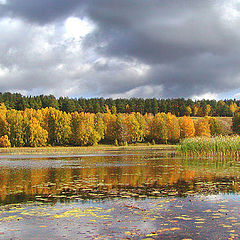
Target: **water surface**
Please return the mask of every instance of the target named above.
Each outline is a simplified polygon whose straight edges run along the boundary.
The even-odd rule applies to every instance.
[[[240,199],[239,195],[240,179],[240,162],[230,159],[223,159],[185,158],[177,156],[172,152],[156,151],[126,151],[110,152],[86,155],[39,156],[35,155],[1,155],[0,160],[0,239],[7,239],[240,239]]]

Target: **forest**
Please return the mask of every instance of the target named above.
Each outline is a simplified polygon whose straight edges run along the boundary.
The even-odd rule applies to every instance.
[[[178,99],[155,99],[157,98],[148,99],[138,98],[123,99],[86,98],[73,98],[63,97],[57,98],[52,95],[28,96],[24,96],[19,93],[11,93],[8,92],[4,93],[0,93],[0,102],[4,103],[7,109],[24,110],[28,108],[35,109],[35,110],[50,107],[54,108],[67,113],[75,112],[96,113],[106,113],[106,105],[111,109],[112,113],[125,113],[138,112],[143,115],[147,113],[157,114],[158,113],[171,113],[178,117],[185,116],[191,116],[202,117],[208,115],[208,116],[223,117],[231,117],[239,110],[240,104],[240,100],[198,100],[186,99],[182,98]]]
[[[195,118],[189,116],[177,117],[170,113],[159,113],[155,114],[149,113],[142,114],[138,112],[124,113],[116,113],[116,110],[112,111],[106,104],[105,109],[105,113],[97,113],[73,112],[69,113],[50,107],[42,108],[37,110],[30,108],[23,110],[8,109],[3,102],[0,106],[0,147],[28,147],[51,146],[82,146],[95,145],[99,143],[108,143],[118,145],[126,145],[129,143],[146,142],[154,144],[157,143],[175,143],[184,138],[188,138],[196,136],[204,136],[208,137],[218,135],[230,134],[224,130],[224,129],[218,118],[205,115],[205,117]],[[233,131],[239,134],[240,122],[240,117],[239,113],[235,113],[233,120]]]

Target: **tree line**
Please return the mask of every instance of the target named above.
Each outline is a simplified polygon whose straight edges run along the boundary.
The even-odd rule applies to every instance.
[[[154,114],[161,113],[171,113],[178,117],[185,116],[219,116],[223,117],[226,116],[231,117],[240,109],[240,100],[198,100],[186,99],[182,98],[176,99],[158,99],[154,98],[150,99],[137,98],[123,99],[125,98],[119,99],[89,98],[91,99],[83,98],[73,98],[63,97],[57,98],[52,95],[28,96],[24,96],[18,93],[11,93],[8,92],[4,93],[0,93],[0,102],[3,102],[8,109],[24,110],[30,108],[37,110],[42,108],[51,107],[67,113],[75,112],[102,113],[106,113],[106,105],[110,108],[113,113],[125,113],[138,112],[142,114],[150,113]]]
[[[189,116],[177,117],[170,113],[160,113],[154,114],[150,113],[142,114],[138,112],[126,113],[118,113],[112,112],[110,108],[106,105],[106,113],[94,113],[76,112],[68,113],[49,107],[36,110],[27,108],[24,111],[12,109],[7,109],[3,102],[0,105],[0,147],[25,147],[54,146],[85,146],[98,144],[100,142],[105,143],[109,143],[117,145],[124,145],[130,143],[142,142],[161,143],[176,143],[182,138],[187,138],[197,136],[207,136],[223,134],[223,130],[217,118],[207,116],[195,119]],[[236,114],[237,121],[235,125],[239,127],[238,119]]]

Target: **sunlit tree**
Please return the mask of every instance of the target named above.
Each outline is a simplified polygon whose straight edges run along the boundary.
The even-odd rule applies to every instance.
[[[168,132],[167,136],[168,134],[167,140],[172,143],[174,143],[178,141],[180,137],[180,129],[179,122],[176,116],[170,113],[169,113],[165,116],[167,117],[166,120],[167,134]]]
[[[189,138],[194,137],[195,133],[195,128],[194,123],[191,117],[185,116],[183,116],[183,117],[179,119],[179,121],[181,132],[181,138]]]
[[[1,136],[0,139],[0,147],[4,148],[11,147],[11,144],[9,139],[7,135],[3,135],[5,136]]]
[[[48,139],[48,132],[40,126],[40,124],[36,118],[35,117],[31,117],[30,121],[29,119],[29,124],[26,130],[26,145],[31,147],[35,147],[46,146]]]
[[[23,117],[22,111],[12,110],[14,109],[7,111],[6,115],[6,119],[9,125],[9,136],[8,136],[11,142],[11,145],[17,147],[19,147],[24,146],[25,142],[25,121]]]

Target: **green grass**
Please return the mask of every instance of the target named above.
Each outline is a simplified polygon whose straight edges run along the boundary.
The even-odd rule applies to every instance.
[[[177,148],[179,152],[187,154],[189,153],[192,154],[202,154],[219,155],[217,154],[225,155],[229,155],[235,154],[233,155],[239,156],[240,152],[240,136],[216,136],[218,137],[213,137],[209,138],[205,137],[198,137],[186,139],[181,140],[181,141]]]
[[[135,145],[122,146],[106,145],[100,144],[95,146],[79,147],[36,147],[38,148],[31,147],[27,147],[5,148],[0,148],[0,154],[79,154],[98,153],[102,153],[106,151],[134,151],[155,150],[174,150],[176,146],[172,145],[151,145],[144,143],[139,143]]]

